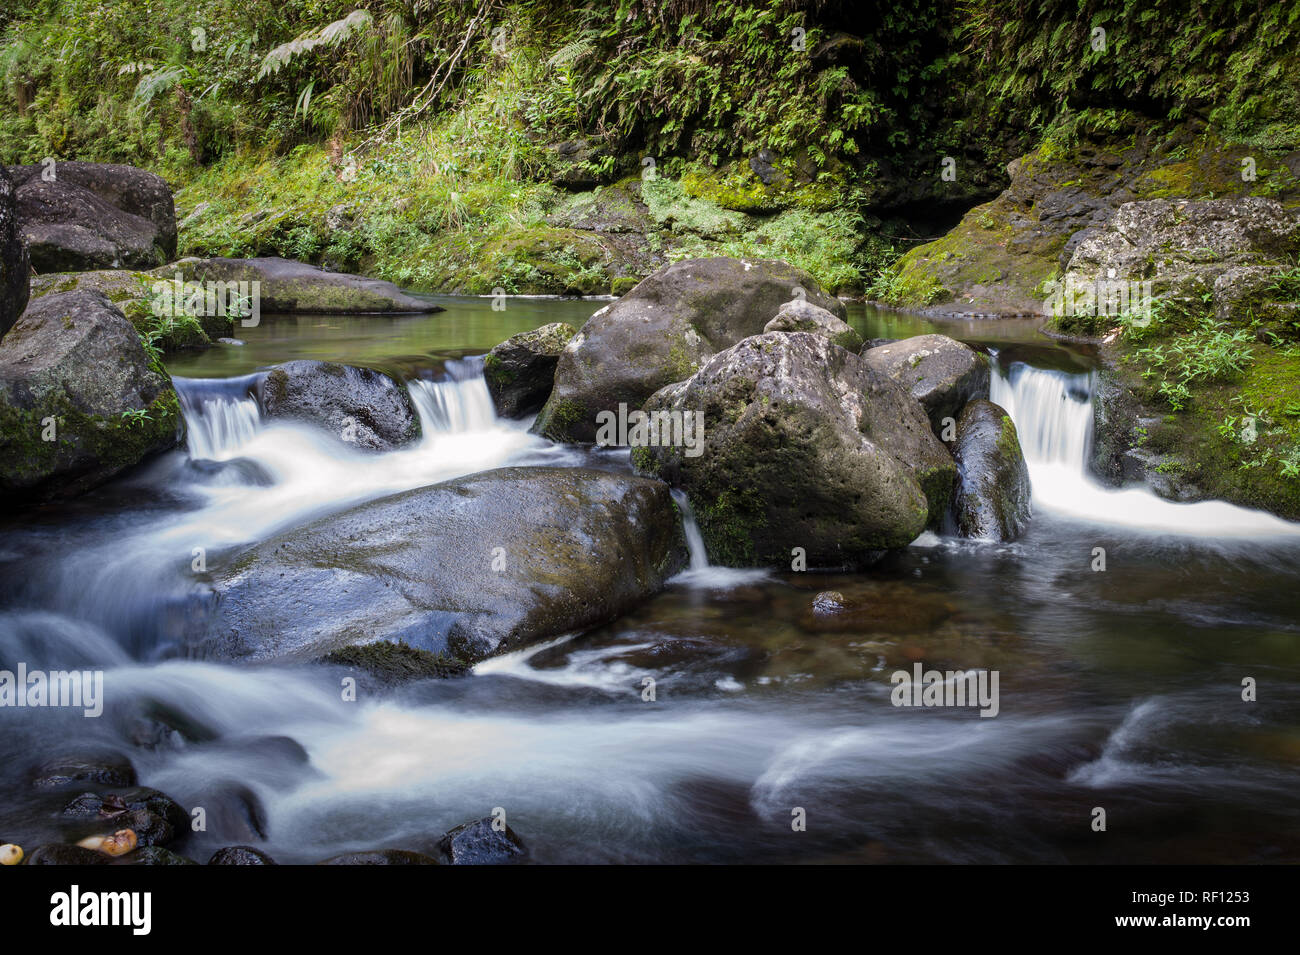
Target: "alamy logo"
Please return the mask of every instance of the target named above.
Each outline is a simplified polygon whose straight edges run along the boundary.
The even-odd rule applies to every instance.
[[[81,892],[78,885],[73,884],[68,892],[58,892],[51,896],[50,924],[54,926],[130,926],[136,936],[147,935],[151,932],[151,892]]]
[[[999,671],[993,670],[950,671],[924,670],[918,662],[911,672],[904,670],[895,671],[890,678],[895,687],[891,693],[891,702],[897,707],[980,706],[980,717],[997,717],[999,710]]]
[[[704,429],[703,412],[658,410],[649,413],[639,410],[629,412],[626,403],[620,403],[617,412],[606,410],[599,412],[596,417],[597,430],[596,445],[606,447],[616,446],[631,447],[682,447],[686,457],[698,457],[703,451]]]
[[[100,716],[103,711],[103,671],[56,671],[28,670],[25,663],[19,662],[16,671],[0,670],[0,707],[65,707],[82,708],[84,716],[91,718]]]
[[[260,322],[260,281],[223,281],[189,282],[178,271],[172,280],[153,283],[151,309],[155,316],[162,317],[230,316],[240,318],[243,327],[256,327]]]

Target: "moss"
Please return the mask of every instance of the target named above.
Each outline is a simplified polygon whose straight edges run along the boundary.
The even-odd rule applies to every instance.
[[[754,566],[757,562],[754,537],[767,527],[766,508],[760,496],[751,488],[743,490],[729,489],[722,491],[713,501],[697,502],[692,494],[692,505],[697,514],[700,528],[711,558],[726,566]]]
[[[553,440],[565,440],[572,426],[586,418],[587,412],[584,404],[570,399],[556,399],[552,398],[543,408],[538,417],[535,428],[538,433]]]
[[[638,474],[655,477],[659,477],[660,469],[657,457],[651,448],[638,446],[631,449],[631,461]]]
[[[618,276],[611,280],[611,294],[622,297],[636,287],[640,280],[636,278],[628,276]]]

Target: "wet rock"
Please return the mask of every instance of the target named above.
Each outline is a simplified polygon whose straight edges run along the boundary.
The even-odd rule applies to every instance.
[[[207,865],[278,865],[268,854],[251,846],[232,846],[217,850],[208,861]]]
[[[108,786],[125,787],[136,786],[136,776],[134,768],[127,757],[114,753],[81,753],[56,757],[41,764],[32,774],[32,785],[38,788],[55,788],[80,783],[97,783]]]
[[[266,841],[268,829],[266,812],[261,800],[250,788],[239,782],[228,781],[214,785],[198,799],[198,805],[206,810],[207,834],[215,838],[243,842]]]
[[[979,400],[968,404],[958,420],[954,455],[958,469],[958,481],[951,511],[959,534],[964,537],[1000,541],[1016,540],[1028,525],[1031,514],[1031,483],[1014,424],[1003,408],[989,401]]]
[[[138,813],[143,813],[157,817],[173,830],[185,830],[189,827],[190,818],[186,810],[170,797],[156,790],[145,787],[137,787],[120,792],[103,794],[92,792],[82,793],[63,808],[62,813],[65,818],[117,822]],[[121,826],[137,828],[128,821]],[[141,839],[144,844],[154,843]]]
[[[60,161],[52,166],[53,180],[45,178],[46,165],[12,166],[19,216],[34,268],[39,272],[80,271],[107,268],[152,268],[175,258],[177,235],[172,194],[164,179],[149,172],[123,165]]]
[[[763,332],[790,332],[799,331],[822,335],[837,345],[856,353],[864,346],[860,335],[843,320],[825,309],[800,299],[796,299],[782,304],[776,315],[764,328]]]
[[[662,588],[666,579],[686,564],[686,551],[678,515],[667,487],[659,482],[583,468],[502,468],[383,498],[286,532],[247,551],[212,584],[205,614],[196,614],[189,644],[192,652],[226,659],[316,658],[345,646],[384,639],[470,661],[538,639],[607,622]]]
[[[108,865],[112,860],[108,855],[92,850],[73,845],[49,844],[36,848],[28,857],[26,865]]]
[[[552,323],[533,330],[515,335],[491,349],[484,361],[485,381],[499,417],[519,418],[537,411],[544,405],[552,390],[556,365],[566,345],[576,333],[576,329],[566,323]]]
[[[879,584],[873,582],[856,587],[847,593],[840,591],[823,591],[814,597],[809,611],[800,616],[800,626],[810,633],[853,633],[886,635],[925,634],[952,616],[956,609],[940,594],[921,590],[911,585],[892,582]]]
[[[988,397],[990,382],[990,364],[987,358],[964,344],[945,336],[932,334],[919,336],[865,350],[861,357],[868,363],[904,386],[923,406],[937,435],[944,434],[944,418],[956,418],[969,401]]]
[[[26,306],[29,294],[28,276],[30,271],[30,265],[17,211],[14,186],[4,166],[0,166],[0,338],[4,335],[22,313]]]
[[[494,818],[489,817],[461,825],[450,830],[440,839],[438,848],[445,864],[480,865],[513,864],[526,858],[528,852],[523,842],[512,829],[506,826],[499,831],[493,827]]]
[[[407,850],[386,849],[354,852],[338,855],[317,863],[317,865],[440,865],[439,861],[434,857]]]
[[[662,389],[645,404],[646,412],[700,412],[704,418],[705,452],[690,458],[680,446],[637,449],[632,457],[639,471],[656,475],[687,492],[711,559],[726,565],[790,567],[793,547],[805,548],[808,567],[869,566],[887,549],[905,546],[945,512],[955,476],[954,461],[932,432],[922,407],[898,384],[855,355],[814,334],[772,332],[752,337],[711,358],[690,380]]]
[[[195,861],[157,845],[147,845],[113,861],[113,865],[150,866],[188,866],[199,865]]]
[[[428,313],[442,311],[442,307],[406,294],[392,283],[345,273],[327,271],[317,267],[281,258],[266,257],[250,259],[213,258],[202,259],[184,258],[168,269],[181,273],[186,282],[260,282],[259,307],[263,314],[341,314]]]
[[[266,420],[287,419],[314,424],[345,442],[366,450],[393,450],[417,440],[422,432],[419,417],[406,385],[380,372],[371,369],[320,361],[298,360],[275,366],[259,381],[257,395],[258,403]]]
[[[50,294],[33,302],[0,342],[0,488],[9,503],[72,496],[101,484],[152,455],[175,446],[184,432],[177,394],[163,368],[147,356],[135,329],[110,300],[95,291]]]
[[[658,388],[690,377],[710,356],[751,335],[759,334],[778,309],[803,289],[807,300],[841,318],[845,315],[844,305],[821,289],[810,275],[781,261],[715,258],[678,261],[655,272],[616,302],[596,312],[566,346],[557,363],[553,389],[532,430],[558,441],[595,442],[599,411],[618,412],[620,403],[637,410]]]
[[[375,679],[381,686],[388,687],[415,680],[459,676],[469,673],[470,666],[460,660],[414,648],[404,644],[381,641],[374,643],[341,648],[321,658],[321,662],[346,667],[355,671],[360,671]]]

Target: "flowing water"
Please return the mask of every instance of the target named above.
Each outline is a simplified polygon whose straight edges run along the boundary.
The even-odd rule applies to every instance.
[[[691,564],[663,593],[614,623],[483,662],[465,679],[422,681],[344,702],[338,669],[321,665],[238,667],[179,658],[172,636],[199,557],[217,567],[251,542],[367,499],[510,463],[628,468],[627,455],[560,448],[494,416],[474,355],[522,327],[587,317],[594,303],[512,302],[506,320],[479,300],[448,300],[448,313],[412,319],[266,321],[238,345],[172,365],[189,430],[186,446],[99,492],[0,527],[0,668],[103,668],[107,703],[98,720],[67,709],[0,709],[0,839],[34,844],[73,837],[56,812],[75,792],[35,792],[26,784],[31,765],[68,749],[128,752],[143,783],[208,811],[209,827],[175,846],[200,861],[219,845],[255,842],[282,862],[310,862],[345,850],[384,847],[428,849],[444,830],[502,807],[539,862],[638,861],[1075,862],[1300,861],[1294,826],[1300,758],[1300,656],[1294,583],[1300,570],[1298,527],[1224,504],[1172,505],[1140,489],[1104,489],[1085,474],[1092,380],[1087,357],[1042,344],[1027,323],[930,324],[912,317],[858,311],[852,319],[865,334],[894,337],[937,330],[993,347],[999,361],[992,395],[1015,419],[1033,479],[1035,516],[1026,537],[1010,545],[967,542],[928,534],[868,573],[824,575],[714,568],[685,506]],[[367,362],[405,374],[425,432],[415,447],[366,455],[304,426],[263,420],[255,399],[259,366],[299,356]],[[999,672],[1001,712],[987,720],[972,708],[895,708],[889,675],[914,665]],[[811,612],[815,594],[832,589],[869,611],[830,619]],[[264,841],[246,830],[250,804],[259,805]],[[1258,703],[1240,699],[1245,677],[1258,681]],[[1107,832],[1091,829],[1095,807],[1107,810]],[[790,825],[802,809],[807,831]]]

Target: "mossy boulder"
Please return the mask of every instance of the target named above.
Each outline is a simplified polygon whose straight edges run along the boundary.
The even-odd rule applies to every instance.
[[[711,355],[761,331],[784,303],[799,296],[843,319],[844,305],[821,288],[809,274],[782,261],[721,258],[683,260],[659,270],[618,301],[597,311],[563,349],[556,369],[554,389],[534,425],[534,431],[557,441],[594,442],[597,428],[596,416],[603,411],[617,412],[620,403],[637,409],[660,387],[690,377]]]
[[[360,314],[427,313],[442,311],[442,307],[406,294],[391,282],[338,272],[330,272],[318,267],[282,258],[266,257],[247,259],[223,258],[185,258],[158,273],[179,273],[185,282],[225,283],[259,282],[260,311],[267,314]]]
[[[937,435],[944,436],[946,417],[954,421],[970,400],[988,397],[991,371],[988,358],[962,343],[943,335],[929,334],[893,342],[862,350],[862,359],[904,386],[924,408]]]
[[[485,380],[498,415],[507,418],[517,418],[539,411],[551,393],[556,365],[566,345],[578,331],[567,323],[552,323],[527,332],[519,333],[492,348],[484,360]]]
[[[1016,540],[1028,526],[1032,511],[1030,478],[1014,423],[1003,408],[987,400],[976,400],[967,404],[957,420],[954,453],[958,475],[952,506],[952,515],[958,533],[963,537],[997,541]]]
[[[257,385],[257,401],[266,420],[284,419],[309,423],[360,449],[375,451],[393,450],[416,441],[422,432],[419,416],[406,384],[377,370],[329,362],[298,360],[271,367]]]
[[[91,290],[50,294],[34,301],[0,343],[0,484],[9,503],[73,496],[99,485],[153,455],[177,445],[184,432],[177,395],[164,369],[146,354],[136,330],[117,307],[102,294]]]
[[[839,346],[856,353],[864,346],[860,334],[843,320],[825,309],[800,299],[795,299],[782,305],[773,319],[764,326],[763,332],[808,332],[821,335]]]
[[[691,457],[687,448],[667,446],[639,448],[632,458],[640,471],[657,475],[687,493],[712,561],[733,566],[790,567],[793,548],[804,548],[809,568],[857,567],[874,563],[887,549],[904,547],[941,518],[949,502],[956,471],[951,456],[934,435],[922,407],[901,386],[848,351],[815,334],[770,332],[751,337],[711,357],[689,380],[664,387],[644,405],[648,415],[700,413],[703,417],[703,452]]]
[[[0,166],[0,338],[14,324],[25,308],[29,297],[28,278],[30,264],[18,217],[14,186],[4,166]]]
[[[665,580],[686,565],[686,549],[680,519],[667,486],[660,482],[588,469],[524,467],[494,470],[376,500],[286,532],[249,550],[215,573],[208,592],[191,609],[190,652],[216,658],[249,660],[314,659],[349,646],[387,640],[469,662],[540,639],[608,622],[663,587]]]

